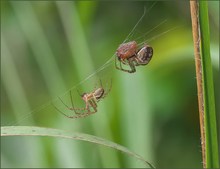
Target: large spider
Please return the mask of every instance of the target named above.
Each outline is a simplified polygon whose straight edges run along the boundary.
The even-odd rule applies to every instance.
[[[136,42],[135,41],[131,41],[131,42],[121,44],[118,48],[116,52],[116,57],[114,58],[118,58],[120,65],[120,67],[119,68],[117,64],[115,59],[115,67],[120,70],[130,73],[132,73],[136,72],[136,70],[135,66],[146,65],[149,63],[153,55],[153,49],[152,47],[148,45],[144,45],[144,46],[138,49],[138,46]],[[129,70],[122,68],[121,62],[122,63],[126,65],[129,65],[131,69]]]
[[[70,89],[70,96],[72,107],[70,107],[66,104],[63,101],[59,96],[60,101],[64,104],[66,108],[70,110],[75,112],[76,115],[71,116],[64,113],[55,106],[54,106],[58,112],[59,112],[69,118],[80,118],[88,116],[97,112],[97,103],[102,99],[107,96],[110,91],[112,86],[112,81],[107,91],[103,88],[102,84],[101,80],[100,83],[101,87],[97,88],[95,87],[93,91],[89,93],[85,93],[81,94],[81,97],[85,103],[85,107],[83,108],[75,108],[73,103],[73,99],[72,94]],[[91,110],[92,108],[92,112]]]

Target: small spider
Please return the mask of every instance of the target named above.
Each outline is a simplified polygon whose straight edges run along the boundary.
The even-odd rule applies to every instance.
[[[121,44],[118,48],[116,52],[116,59],[117,57],[120,63],[120,67],[119,68],[117,64],[115,59],[115,67],[120,70],[130,73],[134,73],[136,70],[135,66],[146,65],[149,63],[153,55],[153,49],[151,46],[147,45],[145,45],[139,49],[137,44],[135,41],[131,41],[131,42]],[[122,68],[121,62],[122,63],[130,66],[131,70],[129,70]]]
[[[102,99],[107,96],[110,91],[112,86],[112,81],[109,88],[106,92],[105,89],[102,87],[102,83],[100,79],[100,81],[101,87],[97,88],[95,86],[95,88],[92,92],[88,93],[85,93],[81,94],[81,97],[85,103],[85,108],[75,108],[73,103],[73,99],[71,91],[70,92],[70,96],[72,107],[70,107],[62,101],[62,100],[59,96],[60,101],[64,104],[66,108],[72,111],[74,111],[76,115],[71,116],[67,115],[61,111],[55,106],[54,106],[58,112],[59,111],[62,114],[69,118],[80,118],[88,116],[97,112],[97,103]],[[93,109],[92,111],[90,110]]]

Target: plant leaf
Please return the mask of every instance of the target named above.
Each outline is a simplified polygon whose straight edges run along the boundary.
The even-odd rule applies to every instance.
[[[204,102],[204,111],[205,126],[206,155],[206,163],[207,168],[219,168],[218,146],[217,126],[216,124],[217,118],[216,120],[215,105],[214,88],[213,79],[212,66],[210,52],[210,40],[209,29],[208,8],[208,2],[206,1],[199,1],[199,19],[200,23],[201,39],[201,54],[203,82]]]
[[[47,136],[51,137],[64,138],[76,140],[80,140],[89,142],[101,145],[115,149],[125,153],[128,155],[133,157],[144,163],[147,167],[154,168],[154,166],[139,155],[129,150],[125,147],[110,141],[106,140],[102,138],[87,134],[81,133],[71,132],[63,130],[50,128],[37,127],[33,126],[8,126],[6,127],[1,127],[1,136]]]

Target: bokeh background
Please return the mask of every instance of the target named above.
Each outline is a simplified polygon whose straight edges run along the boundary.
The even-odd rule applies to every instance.
[[[156,2],[148,1],[144,2],[90,1],[1,1],[1,126],[18,125],[25,125],[47,127],[90,134],[110,140],[122,145],[142,156],[159,168],[198,168],[202,167],[196,83],[190,13],[188,1],[160,1]],[[1,167],[131,167],[145,167],[140,162],[116,150],[85,142],[55,138],[25,137],[3,137],[1,141]],[[76,91],[87,92],[92,90],[101,78],[104,87],[107,88],[112,79],[112,89],[108,96],[98,103],[98,112],[94,115],[78,120],[69,119],[57,112],[51,104],[52,102],[65,113],[69,113],[56,97],[60,96],[67,104],[70,104],[68,91],[71,89],[74,94],[74,102],[78,107],[82,107],[83,103]],[[139,66],[136,73],[130,74],[114,69],[114,54],[117,48],[124,40],[128,41],[135,40],[139,43],[146,42],[154,48],[154,55],[150,63],[146,66]],[[215,86],[217,116],[219,111],[219,79],[219,1],[210,1],[209,6],[211,49]],[[146,7],[146,14],[132,33],[131,31],[140,18]],[[109,60],[108,64],[100,71],[96,71]],[[126,39],[130,32],[131,36]]]

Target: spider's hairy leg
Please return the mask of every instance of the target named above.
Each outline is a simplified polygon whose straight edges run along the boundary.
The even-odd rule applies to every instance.
[[[138,63],[142,62],[137,58],[136,57],[133,61],[134,66],[139,66],[142,65]]]
[[[87,107],[83,108],[87,110],[89,106],[88,101],[89,100],[86,96],[84,100],[84,95],[88,95],[86,93],[82,94],[81,95],[78,89],[77,90],[78,94],[81,96],[86,105],[86,106]],[[82,110],[83,109],[79,109],[78,107],[78,110]],[[76,110],[77,108],[73,108]],[[77,114],[77,113],[76,112],[76,114]]]
[[[86,105],[85,109],[88,110],[89,110],[89,101],[86,97],[86,101],[85,99],[84,101]]]
[[[63,105],[65,105],[66,108],[71,110],[71,108],[65,103],[64,102],[60,97],[58,97],[60,101],[61,101]]]
[[[128,60],[128,64],[131,69],[131,70],[127,70],[127,69],[122,68],[122,65],[120,70],[124,71],[124,72],[133,73],[136,72],[135,66],[131,60]],[[121,64],[120,65],[121,65]]]
[[[65,103],[64,102],[60,97],[58,97],[59,99],[63,104],[64,106],[65,104],[65,107],[71,110],[74,108],[73,100],[71,90],[70,91],[70,96],[72,107],[73,108],[70,107]]]
[[[72,107],[70,107],[65,103],[64,102],[60,97],[58,97],[59,99],[63,104],[63,106],[64,104],[66,108],[70,110],[72,110],[76,113],[74,114],[81,114],[78,112],[76,112],[74,107],[72,93],[70,89],[70,96]],[[62,114],[64,114],[63,112]]]
[[[65,116],[69,118],[74,118],[74,116],[69,116],[64,113],[60,110],[52,103],[53,107],[60,113]]]
[[[135,66],[133,62],[133,58],[130,58],[128,61],[129,67],[130,65],[131,70],[128,70],[129,73],[133,73],[137,71],[136,70]]]
[[[122,61],[118,59],[119,61],[120,67],[118,67],[117,62],[116,64],[117,60],[117,59],[115,56],[115,65],[116,69],[120,70],[125,72],[132,73],[136,72],[135,66],[132,62],[131,60],[128,60],[128,65],[130,66],[131,70],[128,70],[123,68],[121,63],[125,64],[126,66],[127,64],[125,61]]]
[[[82,118],[90,115],[95,113],[97,112],[93,112],[87,111],[87,112],[82,114],[80,113],[76,114],[78,115],[71,116],[67,115],[60,110],[54,105],[53,105],[56,110],[63,115],[69,118],[74,118],[72,119],[77,118]],[[79,110],[85,110],[85,108],[78,108],[80,109],[76,109]]]
[[[117,62],[117,57],[115,57],[115,68],[119,70],[120,70],[120,67],[118,67]],[[119,60],[119,62],[120,62],[120,61]]]
[[[72,91],[70,89],[70,98],[71,100],[72,108],[74,108],[73,100]]]
[[[83,118],[95,113],[96,113],[96,111],[92,112],[88,111],[90,112],[86,112],[86,113],[75,116],[73,117],[76,118]]]
[[[122,68],[122,64],[120,63],[126,64],[125,61],[124,61],[119,58],[117,60],[117,57],[115,57],[115,65],[116,69],[120,70],[125,71],[127,72],[128,71]],[[119,64],[120,66],[117,65],[117,61],[119,61]]]
[[[88,107],[86,108],[76,108],[76,110],[84,110],[85,112],[81,114],[75,116],[74,118],[82,118],[88,116],[97,112],[97,105],[95,100],[94,99],[90,99],[89,101],[88,99]],[[90,108],[93,108],[93,111],[90,110]]]
[[[97,113],[97,104],[95,99],[91,99],[90,101],[89,99],[89,104],[93,109],[95,114],[96,111]],[[88,109],[89,111],[91,110],[89,109]],[[92,112],[91,111],[91,113],[92,113]]]
[[[71,101],[72,107],[67,106],[59,96],[59,98],[64,105],[70,110],[72,110],[76,113],[74,114],[81,114],[78,112],[76,112],[74,107],[72,93],[70,89],[70,93],[69,91]]]

